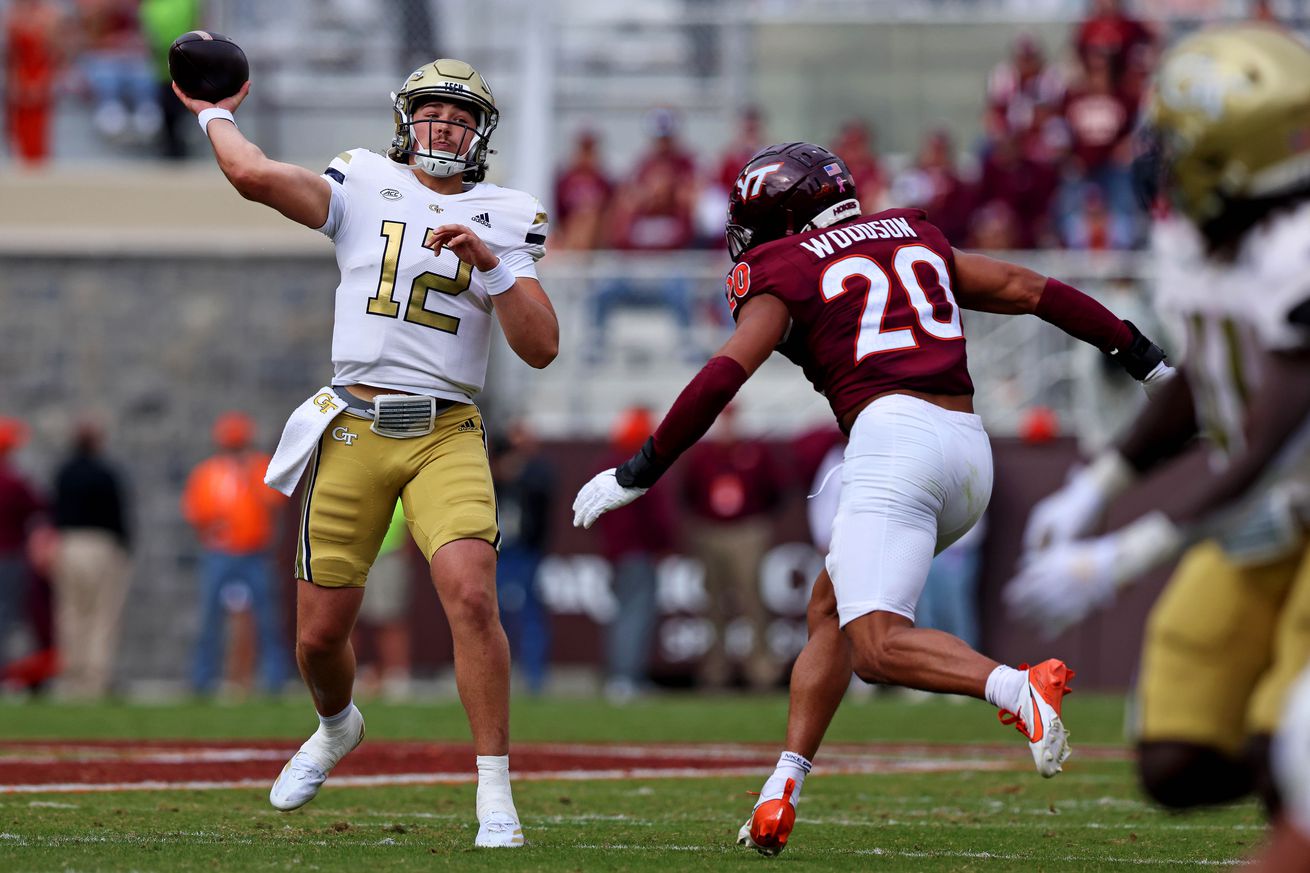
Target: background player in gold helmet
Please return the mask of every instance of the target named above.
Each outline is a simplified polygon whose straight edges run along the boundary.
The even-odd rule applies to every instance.
[[[1204,31],[1179,42],[1163,58],[1148,108],[1154,169],[1142,175],[1161,182],[1154,245],[1158,259],[1157,306],[1186,342],[1180,375],[1155,398],[1124,438],[1034,509],[1025,537],[1029,553],[1005,595],[1012,609],[1046,631],[1056,632],[1112,600],[1117,588],[1188,549],[1149,620],[1139,684],[1139,770],[1145,789],[1162,804],[1180,807],[1227,801],[1268,785],[1268,744],[1290,684],[1310,653],[1310,566],[1304,529],[1310,469],[1310,49],[1273,26],[1241,25]],[[1159,502],[1157,510],[1110,535],[1084,541],[1106,504],[1135,480],[1179,453],[1200,432],[1211,441],[1212,475],[1190,493]]]

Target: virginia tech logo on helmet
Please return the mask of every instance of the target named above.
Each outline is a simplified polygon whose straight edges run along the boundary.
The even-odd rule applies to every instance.
[[[737,182],[737,188],[742,200],[749,200],[759,196],[765,179],[783,167],[783,162],[776,162],[747,171],[743,171]]]

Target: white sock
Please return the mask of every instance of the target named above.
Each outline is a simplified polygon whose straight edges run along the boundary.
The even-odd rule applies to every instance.
[[[1001,664],[988,677],[985,688],[985,699],[1000,709],[1017,713],[1024,700],[1028,686],[1028,672],[1015,669]]]
[[[810,772],[812,765],[810,761],[801,755],[788,751],[782,752],[773,772],[761,790],[759,802],[779,798],[784,794],[786,781],[791,778],[795,783],[791,796],[794,807],[798,802],[806,775]]]
[[[509,775],[509,755],[501,756],[476,756],[476,763],[478,774],[478,782],[476,806],[478,817],[480,821],[490,812],[508,813],[517,818],[517,814],[512,798]]]
[[[347,729],[349,716],[355,707],[352,699],[345,709],[335,715],[329,716],[319,715],[321,730],[328,736],[338,736]]]

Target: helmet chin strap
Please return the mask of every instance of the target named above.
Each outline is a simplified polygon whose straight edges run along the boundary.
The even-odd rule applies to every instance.
[[[860,207],[858,199],[850,198],[839,202],[815,215],[801,230],[803,232],[816,229],[825,228],[844,220],[858,216]]]

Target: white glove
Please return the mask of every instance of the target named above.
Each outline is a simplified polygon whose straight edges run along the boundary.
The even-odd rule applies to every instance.
[[[609,468],[594,477],[580,489],[573,504],[574,517],[573,522],[574,526],[589,529],[602,514],[629,504],[649,490],[644,488],[627,488],[620,485],[616,478],[616,468]]]
[[[1162,388],[1176,376],[1177,371],[1165,361],[1160,361],[1141,382],[1144,391],[1149,399],[1154,399],[1160,392]]]
[[[1072,541],[1087,534],[1097,523],[1106,505],[1126,489],[1136,476],[1119,453],[1111,451],[1095,460],[1091,465],[1072,469],[1064,487],[1039,501],[1030,513],[1023,536],[1023,547],[1027,553]]]
[[[1023,564],[1019,573],[1004,589],[1003,597],[1011,615],[1037,628],[1046,637],[1053,637],[1112,600],[1116,591],[1173,556],[1184,540],[1182,534],[1163,513],[1153,512],[1117,532],[1095,539],[1060,543],[1034,555]]]

